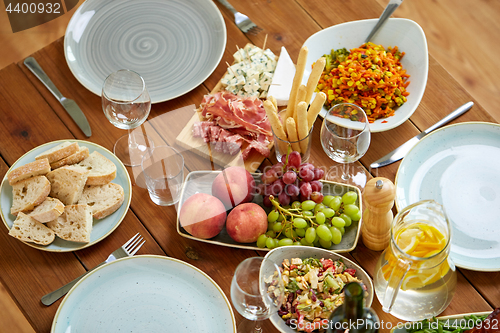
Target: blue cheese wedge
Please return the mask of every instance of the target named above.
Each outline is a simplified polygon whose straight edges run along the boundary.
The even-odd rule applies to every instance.
[[[267,93],[272,81],[277,62],[276,57],[272,51],[268,49],[264,50],[258,47],[249,44],[244,49],[240,49],[233,55],[234,59],[234,64],[229,67],[227,72],[221,80],[224,89],[238,96],[254,96],[259,98],[263,98],[267,97]]]

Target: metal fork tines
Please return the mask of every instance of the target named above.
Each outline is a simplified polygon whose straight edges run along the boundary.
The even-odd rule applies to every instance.
[[[235,22],[238,27],[242,32],[250,34],[257,34],[263,30],[263,29],[259,27],[253,22],[245,15],[237,11],[228,1],[224,0],[218,0],[219,2],[227,8],[234,14],[235,18]]]
[[[105,261],[101,263],[91,270],[88,271],[72,281],[56,290],[42,297],[41,300],[44,305],[48,306],[52,304],[67,293],[76,283],[89,273],[101,266],[105,264],[113,261],[120,258],[129,257],[134,256],[137,252],[142,246],[145,242],[144,238],[138,233],[135,235],[123,245],[111,253]]]

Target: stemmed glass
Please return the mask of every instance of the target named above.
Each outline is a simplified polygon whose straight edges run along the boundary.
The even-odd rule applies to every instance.
[[[102,105],[104,113],[110,122],[116,127],[123,129],[127,129],[128,133],[117,140],[114,146],[114,154],[127,166],[136,166],[140,165],[142,158],[148,147],[153,144],[139,131],[132,131],[132,129],[140,126],[147,118],[150,112],[151,106],[151,100],[144,79],[137,73],[133,71],[125,69],[121,69],[109,75],[105,80],[102,89]]]
[[[342,170],[340,176],[336,173],[329,173],[329,180],[356,186],[362,190],[366,183],[367,177],[364,171],[361,167],[356,170],[350,167],[352,163],[360,159],[366,152],[369,146],[371,137],[369,127],[369,122],[365,112],[361,107],[350,103],[341,103],[332,107],[327,113],[324,118],[321,131],[321,143],[324,151],[334,161],[342,164]]]
[[[249,332],[258,333],[263,332],[259,321],[267,319],[273,314],[277,312],[283,303],[284,297],[284,286],[279,267],[272,260],[261,257],[252,257],[246,259],[237,266],[231,284],[231,296],[232,302],[237,311],[248,320],[242,321],[238,326],[238,332]]]

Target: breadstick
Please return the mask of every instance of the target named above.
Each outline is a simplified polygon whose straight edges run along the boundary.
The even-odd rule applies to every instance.
[[[285,119],[288,119],[288,117],[293,117],[294,113],[294,110],[296,106],[296,97],[298,89],[302,81],[306,63],[308,53],[308,49],[305,45],[300,50],[297,62],[296,69],[289,98],[286,115]]]
[[[283,141],[277,140],[279,146],[274,148],[279,150],[282,154],[287,152],[287,146],[285,142],[288,141],[286,133],[284,128],[278,116],[276,109],[271,101],[265,100],[263,104],[267,116],[272,128],[273,132],[277,137]]]
[[[316,61],[314,65],[311,73],[308,79],[307,84],[306,95],[304,101],[305,101],[309,104],[311,100],[314,91],[317,86],[322,73],[325,66],[326,60],[323,56],[317,61]]]
[[[291,143],[292,149],[300,153],[301,151],[300,146],[297,141],[298,141],[297,130],[295,122],[293,118],[289,116],[286,120],[286,127],[288,135],[288,138]]]
[[[323,105],[326,100],[326,94],[322,92],[319,92],[316,96],[311,104],[311,105],[307,114],[308,131],[312,128],[312,127],[318,115],[321,111]]]
[[[269,96],[268,95],[267,100],[271,101],[274,106],[275,110],[279,109],[278,108],[277,103],[277,99],[276,101],[275,97],[271,96]]]
[[[298,137],[300,141],[300,145],[302,153],[304,153],[307,151],[308,143],[309,139],[305,137],[307,137],[309,132],[308,130],[307,111],[308,104],[303,101],[297,104],[297,131]]]
[[[302,84],[302,85],[299,86],[297,93],[296,102],[296,106],[294,110],[294,114],[293,117],[296,123],[297,124],[298,124],[297,115],[297,108],[299,103],[304,101],[306,96],[306,86]],[[308,103],[307,104],[308,106]],[[306,109],[307,111],[307,108]]]

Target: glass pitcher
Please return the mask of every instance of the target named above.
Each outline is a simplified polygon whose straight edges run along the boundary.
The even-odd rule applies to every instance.
[[[397,214],[392,223],[390,244],[380,257],[375,268],[374,283],[375,291],[384,311],[389,313],[402,320],[415,321],[435,316],[442,312],[449,304],[455,292],[457,277],[455,267],[449,256],[451,240],[451,227],[442,206],[433,200],[423,200],[407,207]]]

